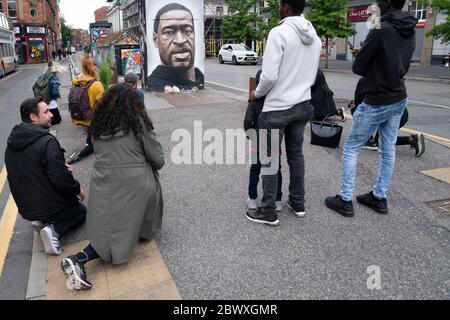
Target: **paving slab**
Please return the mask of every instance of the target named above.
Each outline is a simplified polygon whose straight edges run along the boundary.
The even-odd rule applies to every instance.
[[[89,280],[93,285],[92,290],[78,291],[68,290],[66,286],[66,279],[61,271],[60,264],[62,257],[58,257],[52,256],[48,258],[48,264],[46,300],[109,300],[113,299],[136,300],[146,299],[161,300],[179,300],[181,297],[177,289],[155,242],[147,242],[145,243],[140,243],[136,246],[135,251],[128,263],[116,266],[103,262],[99,259],[86,264],[86,272]],[[64,251],[64,256],[74,254],[86,247],[89,241],[84,241],[67,246]]]
[[[436,179],[440,181],[444,182],[450,185],[450,167],[446,168],[442,168],[427,170],[421,171],[421,173]]]

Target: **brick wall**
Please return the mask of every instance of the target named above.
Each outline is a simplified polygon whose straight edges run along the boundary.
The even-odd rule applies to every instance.
[[[107,16],[109,9],[109,7],[105,6],[98,9],[94,12],[95,18],[95,22],[107,21]]]

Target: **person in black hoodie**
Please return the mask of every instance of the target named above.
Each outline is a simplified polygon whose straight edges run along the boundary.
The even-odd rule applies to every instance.
[[[354,213],[352,200],[354,191],[358,156],[361,149],[373,133],[378,130],[380,136],[379,141],[379,147],[380,161],[378,175],[373,191],[356,197],[357,201],[381,214],[388,214],[387,198],[395,161],[395,147],[400,121],[407,104],[407,93],[403,78],[409,70],[411,60],[415,47],[415,27],[418,20],[407,13],[401,12],[406,0],[377,0],[381,15],[381,24],[374,27],[369,33],[361,49],[356,55],[353,67],[353,72],[366,78],[366,83],[364,87],[364,101],[358,107],[354,115],[352,128],[344,147],[342,159],[343,165],[343,170],[340,194],[333,197],[329,197],[324,201],[327,207],[347,217],[353,217]]]
[[[250,210],[254,210],[258,209],[257,201],[258,195],[257,189],[262,166],[259,156],[259,138],[258,131],[259,127],[258,120],[264,106],[265,97],[263,97],[253,101],[249,101],[244,120],[244,129],[247,133],[251,129],[255,130],[253,135],[249,134],[249,139],[252,135],[256,141],[252,141],[252,163],[249,176],[248,198],[246,201],[247,205]],[[281,161],[281,157],[279,161],[278,180],[278,186],[275,205],[276,207],[276,212],[280,212],[283,210],[282,195],[282,184]],[[260,84],[259,83],[262,70],[259,70],[256,75],[256,85]],[[253,142],[257,146],[253,147]],[[281,155],[281,149],[280,151],[280,157]]]
[[[329,117],[333,120],[333,116],[336,121],[346,121],[346,116],[343,108],[337,109],[334,99],[334,94],[327,84],[325,76],[322,70],[319,67],[314,85],[311,88],[311,103],[314,108],[314,113],[313,120],[321,121]]]
[[[31,221],[33,228],[40,233],[46,253],[56,255],[61,254],[62,248],[59,240],[70,231],[82,225],[86,218],[86,208],[80,201],[84,200],[85,194],[78,181],[74,179],[71,167],[65,164],[63,150],[55,137],[48,132],[53,115],[49,110],[47,104],[40,98],[31,98],[24,101],[20,107],[22,123],[14,127],[8,139],[5,155],[5,161],[11,193],[18,207],[19,214],[26,220]]]

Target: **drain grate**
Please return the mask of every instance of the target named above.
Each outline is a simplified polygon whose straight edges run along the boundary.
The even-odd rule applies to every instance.
[[[439,213],[450,215],[450,199],[445,199],[447,200],[440,200],[428,202],[426,202],[426,205],[430,208]]]

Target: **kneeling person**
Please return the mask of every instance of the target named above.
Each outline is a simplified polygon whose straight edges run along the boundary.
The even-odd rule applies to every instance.
[[[35,99],[31,98],[24,101],[20,108],[22,123],[14,127],[9,137],[5,154],[5,162],[8,174],[8,179],[12,195],[18,207],[19,212],[24,219],[31,221],[34,229],[39,232],[44,244],[46,254],[61,255],[62,249],[59,240],[70,231],[82,225],[86,218],[86,207],[79,200],[84,200],[85,194],[78,181],[74,179],[71,167],[66,165],[62,148],[56,138],[48,132],[53,115],[49,110],[48,106],[41,98]]]

